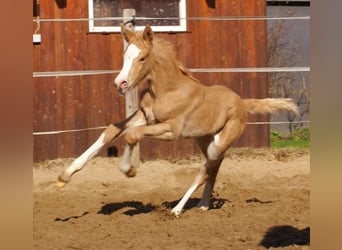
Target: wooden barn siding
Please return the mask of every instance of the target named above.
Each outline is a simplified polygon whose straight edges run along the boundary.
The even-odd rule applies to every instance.
[[[33,78],[34,131],[50,131],[87,128],[107,125],[113,122],[121,120],[125,117],[124,102],[124,97],[118,95],[113,85],[114,75],[94,75],[92,76],[51,77]],[[172,42],[178,57],[188,68],[239,67],[266,67],[266,21],[188,21],[188,31],[174,34],[162,33],[156,34]],[[110,34],[88,33],[88,22],[80,21],[72,22],[45,22],[41,23],[42,44],[33,46],[33,71],[42,72],[47,71],[121,69],[122,64],[122,39],[120,34]],[[90,130],[81,132],[34,136],[34,161],[39,161],[61,157],[76,157],[86,150],[97,138],[103,130]],[[193,73],[204,84],[208,85],[219,84],[230,87],[245,98],[262,98],[267,96],[267,73]],[[187,13],[188,17],[243,16],[264,16],[266,11],[266,4],[264,0],[243,0],[237,1],[215,0],[215,8],[208,8],[207,1],[203,0],[187,0]],[[175,142],[168,142],[146,139],[141,144],[141,159],[162,158],[177,158],[199,153],[198,149],[191,139],[181,139]],[[79,18],[88,16],[88,10],[87,1],[67,1],[66,7],[59,8],[55,1],[40,0],[40,12],[41,18]],[[234,146],[267,146],[269,142],[269,125],[248,125],[244,134]],[[119,139],[110,145],[116,147],[120,156],[124,146],[123,140]],[[251,121],[267,121],[269,117],[263,116],[252,116]],[[107,147],[101,151],[99,155],[106,155]]]

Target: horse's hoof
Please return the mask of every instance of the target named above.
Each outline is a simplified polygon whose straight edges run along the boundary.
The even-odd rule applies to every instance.
[[[206,205],[206,203],[199,202],[197,206],[197,208],[205,211],[209,210],[209,205]]]
[[[62,175],[58,176],[58,178],[56,182],[56,186],[59,187],[63,187],[70,181],[70,177],[66,177],[64,174],[60,174]]]
[[[135,177],[136,175],[136,169],[133,167],[131,167],[129,171],[125,173],[126,176],[132,178],[130,177]]]
[[[66,182],[58,181],[56,182],[56,186],[61,188],[65,186],[67,183]]]
[[[171,214],[172,214],[177,218],[179,218],[181,216],[182,212],[182,210],[179,210],[174,208],[174,209],[171,210]]]

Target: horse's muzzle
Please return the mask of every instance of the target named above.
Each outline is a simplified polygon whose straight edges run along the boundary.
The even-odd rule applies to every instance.
[[[127,92],[128,88],[128,84],[127,81],[123,81],[117,86],[117,90],[119,94],[123,95]]]

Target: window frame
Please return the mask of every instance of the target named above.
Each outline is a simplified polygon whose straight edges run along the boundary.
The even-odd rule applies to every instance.
[[[187,31],[187,22],[186,17],[187,19],[186,6],[186,0],[179,0],[179,13],[180,23],[179,25],[163,26],[151,26],[154,32],[183,32]],[[94,15],[94,0],[88,0],[88,5],[89,27],[89,32],[96,33],[117,33],[121,32],[121,30],[120,26],[95,26]],[[137,30],[143,30],[145,26],[135,26],[136,31]]]

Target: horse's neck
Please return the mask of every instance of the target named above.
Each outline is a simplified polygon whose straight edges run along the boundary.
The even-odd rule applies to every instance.
[[[185,80],[183,75],[177,66],[174,62],[163,62],[157,61],[152,68],[149,81],[151,88],[155,95],[160,97],[164,95],[164,94],[174,90],[178,88],[180,84],[184,82],[184,80]]]

